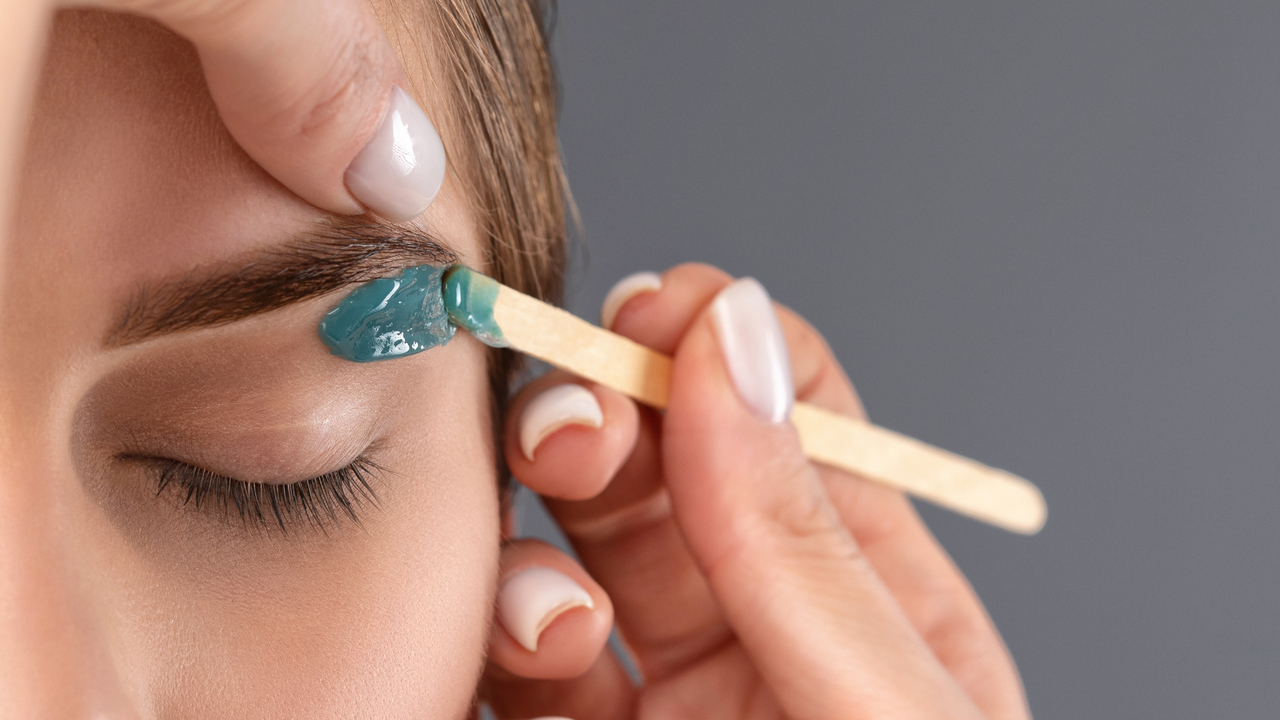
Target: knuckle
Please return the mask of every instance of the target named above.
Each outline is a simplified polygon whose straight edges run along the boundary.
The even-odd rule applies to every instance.
[[[749,556],[767,556],[782,557],[801,565],[861,562],[862,551],[843,523],[824,486],[804,459],[776,461],[762,469],[762,476],[772,479],[762,490],[763,494],[755,499],[756,511],[749,513],[740,527],[741,539],[734,549]]]
[[[655,575],[659,575],[670,559],[669,554],[665,552],[649,555],[646,551],[658,545],[654,542],[670,536],[669,532],[673,521],[670,497],[664,490],[648,497],[611,509],[577,518],[560,518],[560,525],[567,535],[576,541],[603,544],[607,543],[631,548],[630,560],[637,569],[638,575],[644,576],[646,567],[650,567]]]
[[[311,91],[301,96],[296,104],[287,110],[294,119],[298,134],[305,136],[326,135],[336,126],[344,132],[350,132],[352,124],[360,124],[361,137],[366,137],[375,130],[383,115],[386,101],[382,78],[384,66],[381,37],[376,28],[369,27],[367,23],[358,23],[357,27],[344,35],[339,45],[319,74]]]
[[[824,546],[833,541],[843,541],[846,533],[835,511],[820,485],[806,482],[806,486],[777,500],[763,516],[769,522],[772,535],[788,541],[794,541],[801,547],[810,546]]]

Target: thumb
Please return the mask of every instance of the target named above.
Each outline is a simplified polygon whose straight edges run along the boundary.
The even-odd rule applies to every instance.
[[[810,523],[835,535],[831,541],[843,544],[841,525],[801,451],[797,435],[787,420],[795,403],[788,349],[768,295],[757,281],[746,277],[724,287],[685,334],[675,352],[669,405],[664,423],[664,467],[673,493],[689,500],[689,512],[696,512],[701,521],[685,529],[688,540],[708,571],[716,568],[733,556],[744,541],[760,541],[766,524],[781,521]]]
[[[794,398],[787,347],[770,299],[760,284],[748,277],[726,286],[686,334],[675,353],[669,405],[663,427],[663,462],[674,513],[688,545],[736,635],[789,718],[872,717],[968,717],[972,706],[915,632],[842,523],[818,475],[802,453],[798,435],[788,421]]]
[[[337,213],[356,214],[368,209],[389,220],[404,221],[416,217],[430,204],[444,180],[445,152],[433,122],[401,88],[406,85],[401,65],[368,2],[364,0],[235,0],[99,0],[103,6],[149,15],[193,42],[198,51],[211,94],[231,135],[256,162],[293,192],[314,205]]]

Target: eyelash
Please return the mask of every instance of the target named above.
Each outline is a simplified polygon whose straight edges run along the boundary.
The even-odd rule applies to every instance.
[[[177,460],[157,458],[158,476],[157,497],[170,488],[178,493],[183,506],[192,505],[198,509],[214,505],[226,515],[237,514],[244,525],[262,529],[277,527],[285,534],[305,526],[318,528],[323,532],[327,526],[344,518],[361,525],[360,511],[367,505],[378,507],[379,501],[372,483],[384,469],[363,456],[345,467],[316,477],[289,484],[274,484],[239,481]]]

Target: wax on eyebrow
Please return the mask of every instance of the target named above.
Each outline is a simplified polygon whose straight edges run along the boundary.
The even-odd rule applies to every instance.
[[[321,320],[318,330],[321,338],[333,354],[355,362],[370,362],[408,356],[447,343],[454,335],[456,328],[450,320],[443,302],[442,283],[447,268],[428,264],[405,269],[399,276],[374,280],[355,289]]]
[[[493,317],[493,310],[500,286],[496,281],[460,265],[445,267],[426,264],[404,270],[399,276],[371,281],[354,290],[323,318],[318,332],[332,354],[357,362],[370,362],[408,356],[447,343],[460,325],[481,342],[493,347],[504,347],[508,344]]]

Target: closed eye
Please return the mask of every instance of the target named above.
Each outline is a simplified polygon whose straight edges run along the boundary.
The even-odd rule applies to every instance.
[[[265,530],[277,528],[285,534],[309,527],[326,532],[326,528],[345,520],[361,525],[361,514],[369,507],[380,507],[374,486],[385,470],[363,455],[344,467],[306,480],[282,484],[240,481],[175,459],[124,455],[119,459],[144,462],[153,468],[157,479],[156,497],[171,492],[181,505],[239,520],[244,527]]]

